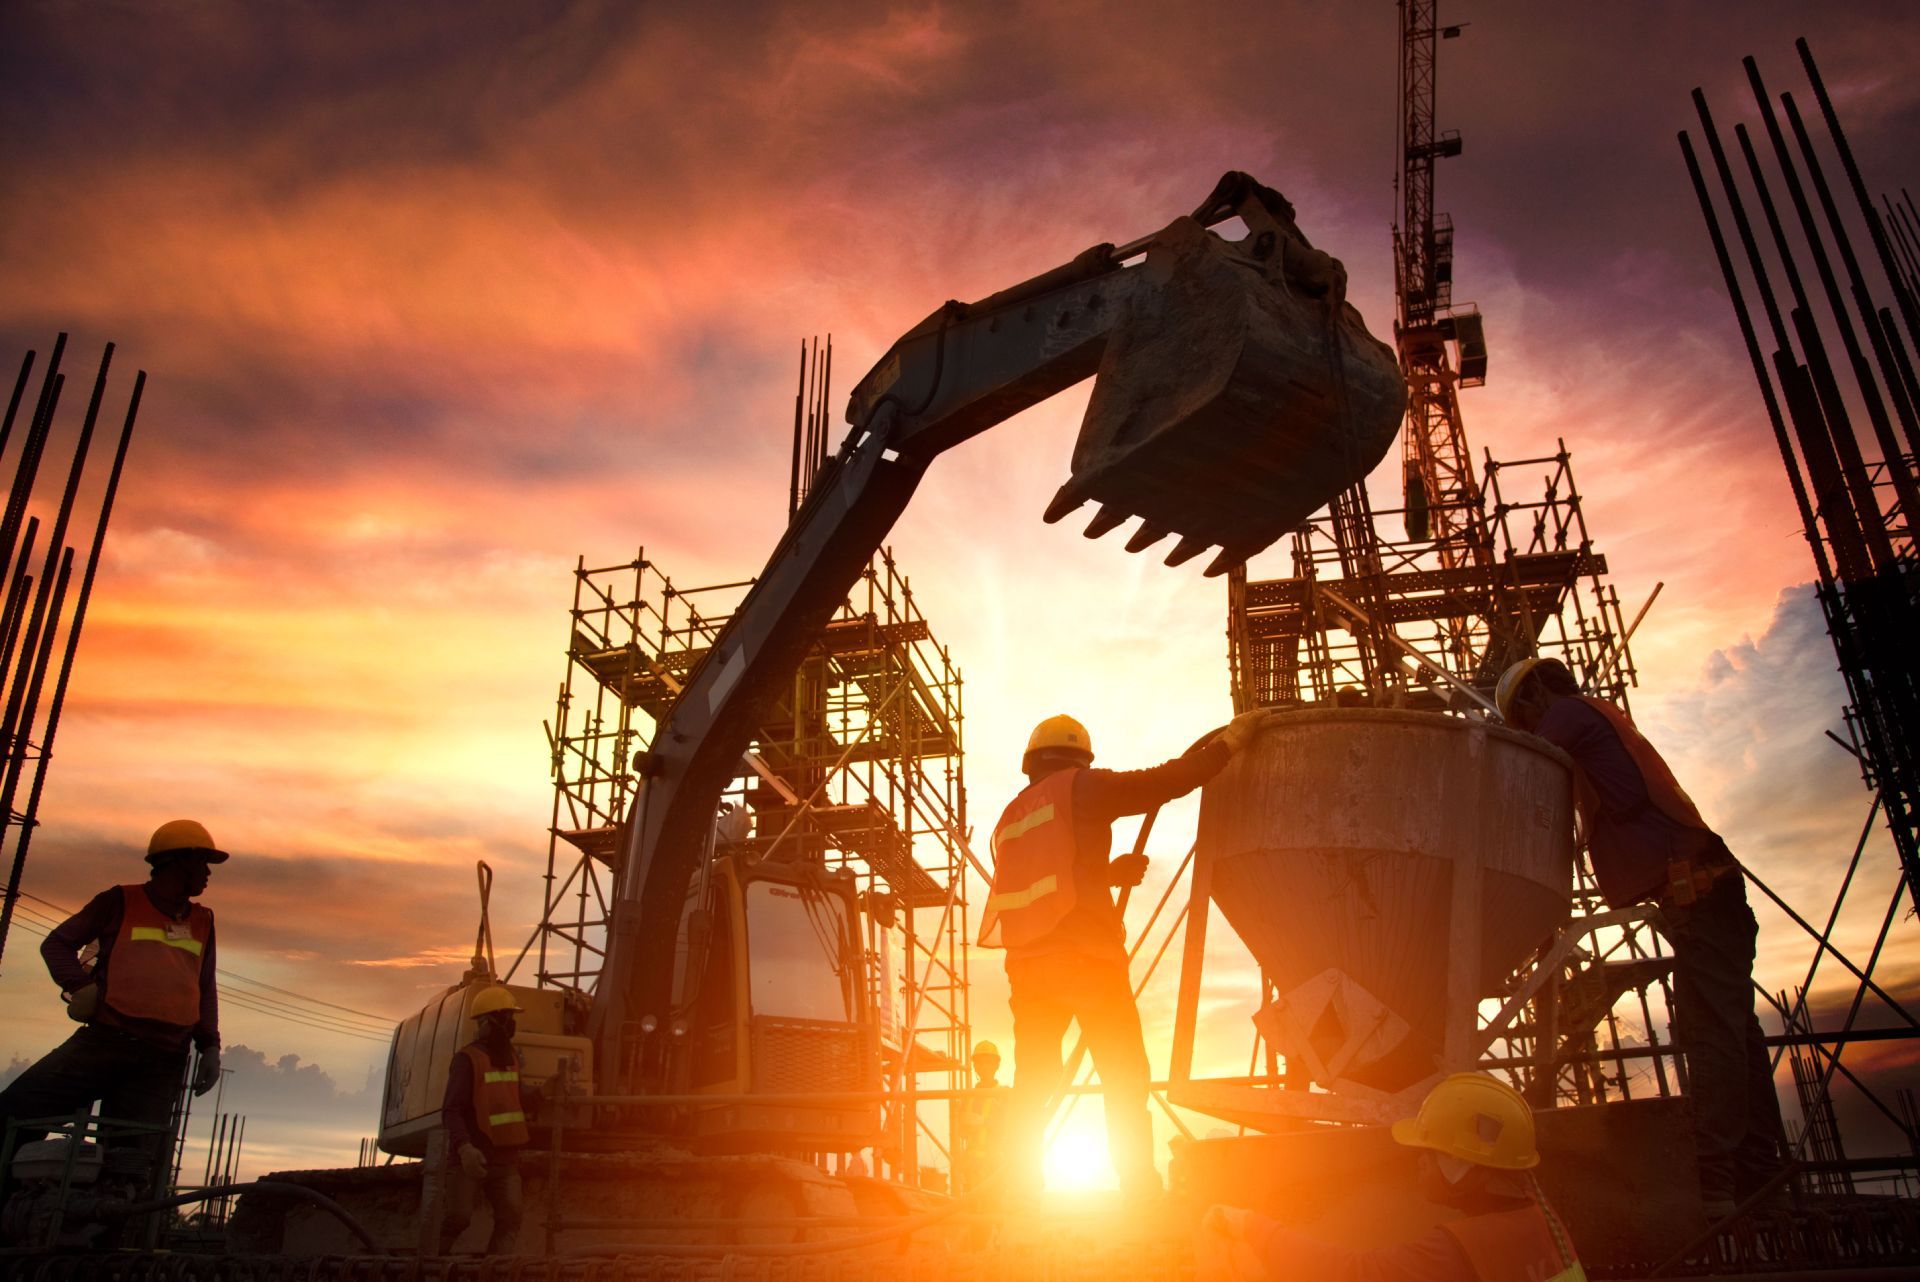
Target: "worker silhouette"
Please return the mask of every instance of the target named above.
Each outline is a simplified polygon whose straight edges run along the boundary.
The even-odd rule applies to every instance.
[[[1041,1188],[1046,1101],[1063,1085],[1062,1039],[1076,1020],[1104,1088],[1109,1152],[1124,1191],[1135,1196],[1160,1192],[1148,1111],[1149,1063],[1129,975],[1124,923],[1112,895],[1113,888],[1139,885],[1149,862],[1143,853],[1110,859],[1112,822],[1119,817],[1145,813],[1206,783],[1248,741],[1267,712],[1246,713],[1185,755],[1150,769],[1128,772],[1094,770],[1091,742],[1084,725],[1064,714],[1043,720],[1031,734],[1022,763],[1029,784],[1006,808],[993,832],[994,877],[982,922],[980,944],[1005,949],[1014,1031],[1015,1072],[1006,1177],[1015,1187]]]
[[[520,1060],[512,1040],[517,1027],[514,1015],[522,1011],[508,988],[497,985],[484,989],[474,998],[469,1012],[478,1020],[478,1036],[452,1057],[441,1117],[448,1135],[448,1205],[439,1240],[439,1254],[446,1255],[471,1222],[482,1195],[492,1210],[493,1223],[485,1255],[513,1255],[523,1216],[523,1189],[517,1154],[531,1139],[520,1088]]]
[[[1665,762],[1624,713],[1606,701],[1583,695],[1571,672],[1556,659],[1530,658],[1508,668],[1496,688],[1496,703],[1506,721],[1562,749],[1574,761],[1575,799],[1595,877],[1610,908],[1653,900],[1660,908],[1661,928],[1673,946],[1675,1020],[1687,1061],[1701,1193],[1707,1215],[1721,1219],[1780,1172],[1784,1131],[1769,1056],[1755,1012],[1752,973],[1758,935],[1739,863],[1702,817]]]
[[[988,1184],[988,1178],[999,1168],[1006,1155],[1009,1088],[997,1080],[1002,1058],[994,1042],[982,1040],[973,1050],[972,1061],[977,1080],[974,1093],[961,1101],[956,1113],[955,1131],[957,1192],[973,1192]]]
[[[1429,1282],[1585,1282],[1585,1274],[1568,1234],[1531,1173],[1539,1162],[1532,1111],[1517,1091],[1489,1075],[1457,1072],[1433,1087],[1415,1118],[1395,1122],[1391,1133],[1396,1143],[1419,1150],[1421,1192],[1428,1200],[1464,1213],[1405,1243],[1367,1250],[1342,1249],[1245,1209],[1215,1205],[1202,1220],[1196,1254],[1196,1282],[1391,1282],[1411,1278]]]
[[[84,1025],[0,1092],[0,1133],[10,1121],[74,1114],[99,1102],[103,1118],[160,1128],[133,1141],[151,1154],[156,1171],[169,1148],[168,1128],[187,1067],[190,1045],[200,1051],[192,1089],[202,1095],[218,1081],[220,1069],[214,914],[194,900],[208,888],[211,865],[228,860],[204,826],[190,819],[163,823],[150,837],[146,859],[151,871],[145,882],[109,887],[51,931],[40,947],[44,962],[66,1001],[68,1017]],[[44,1131],[22,1129],[20,1143],[43,1137]]]

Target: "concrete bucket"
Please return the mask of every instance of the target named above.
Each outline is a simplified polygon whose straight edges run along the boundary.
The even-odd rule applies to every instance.
[[[1267,1040],[1324,1087],[1403,1091],[1445,1066],[1472,1036],[1475,1005],[1569,917],[1573,850],[1570,771],[1563,755],[1537,739],[1488,723],[1434,714],[1372,709],[1328,709],[1283,713],[1204,790],[1198,833],[1199,857],[1211,862],[1211,897],[1277,987],[1278,995],[1255,1018]]]

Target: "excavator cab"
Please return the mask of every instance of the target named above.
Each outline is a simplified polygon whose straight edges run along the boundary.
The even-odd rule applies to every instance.
[[[870,1004],[854,877],[809,863],[718,857],[703,880],[697,877],[685,917],[673,1030],[675,1062],[671,1075],[686,1091],[734,1098],[690,1110],[687,1124],[695,1148],[704,1152],[847,1151],[876,1141],[881,1115],[877,1104],[800,1105],[738,1097],[879,1091],[881,1085],[878,1023]]]

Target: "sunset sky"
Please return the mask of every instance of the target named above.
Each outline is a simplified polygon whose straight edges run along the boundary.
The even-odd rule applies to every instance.
[[[70,3],[24,0],[0,13],[0,361],[67,332],[75,381],[116,341],[116,404],[139,367],[151,376],[24,884],[43,917],[142,873],[143,841],[162,819],[199,817],[233,855],[210,887],[226,968],[357,1011],[397,1018],[459,975],[476,917],[472,861],[494,865],[496,938],[517,948],[536,919],[550,794],[543,729],[563,667],[572,564],[647,555],[683,584],[755,574],[783,527],[796,341],[833,333],[837,400],[896,337],[947,298],[973,299],[1192,210],[1225,169],[1246,169],[1289,196],[1309,237],[1347,263],[1353,299],[1375,334],[1390,338],[1397,20],[1393,3],[803,5]],[[1703,85],[1726,128],[1753,114],[1739,59],[1754,53],[1773,88],[1808,98],[1791,41],[1809,37],[1874,190],[1912,186],[1920,15],[1908,3],[1503,5],[1455,2],[1441,11],[1466,34],[1441,46],[1439,125],[1464,134],[1465,154],[1440,166],[1438,206],[1457,223],[1455,298],[1486,313],[1491,375],[1463,400],[1470,441],[1503,457],[1571,446],[1589,523],[1629,612],[1666,584],[1636,639],[1635,713],[1736,852],[1811,917],[1823,918],[1869,803],[1852,760],[1823,737],[1844,700],[1783,473],[1674,141]],[[1016,786],[1018,750],[1036,717],[1069,710],[1088,722],[1106,765],[1152,764],[1228,716],[1222,585],[1038,519],[1065,470],[1084,385],[939,461],[891,539],[923,609],[965,673],[970,792],[980,833]],[[375,1121],[383,1046],[235,1008],[224,1019],[254,1170],[347,1162]],[[70,1031],[26,929],[15,931],[0,976],[0,1064],[37,1057]],[[1893,853],[1878,833],[1842,944],[1864,957],[1892,889]],[[1797,984],[1812,947],[1772,910],[1761,912],[1764,983]],[[1920,937],[1903,917],[1880,969],[1889,987],[1920,991]],[[1193,830],[1191,805],[1162,817],[1147,894],[1173,869]],[[978,1031],[1009,1037],[998,960],[976,963]],[[1150,1030],[1171,1023],[1171,967],[1145,1003]],[[1237,1020],[1208,1054],[1244,1069],[1246,1030]]]

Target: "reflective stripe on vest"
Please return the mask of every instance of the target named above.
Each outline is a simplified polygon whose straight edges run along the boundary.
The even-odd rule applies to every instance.
[[[212,932],[213,914],[203,906],[193,904],[184,920],[173,920],[154,906],[143,885],[120,886],[123,902],[120,926],[108,954],[103,1001],[117,1015],[190,1029],[200,1018],[202,957]]]
[[[1028,787],[1007,806],[994,830],[992,845],[995,864],[993,882],[982,916],[980,942],[983,947],[1019,948],[1040,939],[1060,924],[1076,903],[1072,790],[1078,770],[1062,770]]]
[[[521,1075],[517,1068],[501,1069],[493,1067],[484,1049],[477,1045],[471,1045],[461,1050],[470,1062],[473,1075],[473,1107],[476,1127],[497,1148],[514,1148],[526,1145],[530,1138],[519,1086]]]
[[[1586,1276],[1557,1218],[1536,1190],[1533,1202],[1508,1211],[1472,1216],[1440,1225],[1460,1245],[1480,1282],[1586,1282]]]

